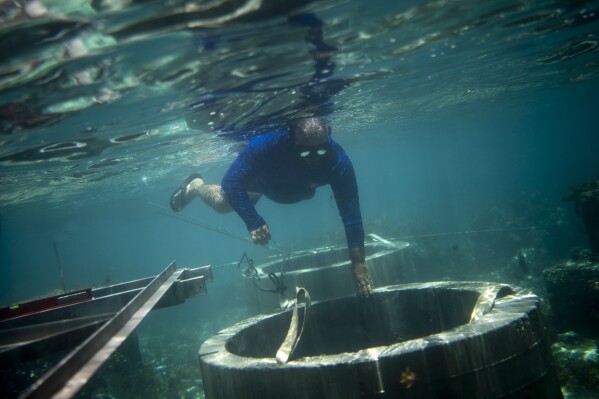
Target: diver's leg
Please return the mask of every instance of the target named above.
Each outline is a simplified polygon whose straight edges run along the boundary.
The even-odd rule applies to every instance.
[[[219,213],[229,213],[232,209],[225,196],[221,186],[213,184],[207,184],[201,179],[194,179],[187,187],[186,196],[189,198],[194,198],[198,197],[206,204]]]
[[[203,202],[219,213],[227,213],[233,210],[226,198],[221,186],[214,184],[206,184],[201,178],[196,178],[188,184],[186,192],[186,198],[192,198],[199,197]],[[250,192],[248,194],[253,204],[257,203],[262,194]]]

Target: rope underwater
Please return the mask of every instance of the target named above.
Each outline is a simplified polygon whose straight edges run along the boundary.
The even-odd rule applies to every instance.
[[[189,216],[178,213],[173,213],[170,209],[155,203],[148,202],[147,204],[152,206],[158,209],[158,213],[193,225],[198,226],[217,233],[248,243],[255,244],[250,238],[231,232],[223,228]],[[245,252],[237,265],[238,269],[245,259],[248,264],[248,268],[243,271],[251,275],[254,286],[261,291],[275,293],[279,295],[279,301],[285,300],[285,295],[287,288],[284,282],[284,270],[281,270],[280,277],[272,272],[267,275],[275,287],[271,289],[262,287],[258,281],[260,280],[257,269],[253,265],[253,259],[249,258]],[[283,256],[288,259],[290,255],[290,251],[273,247],[272,244],[264,247]]]
[[[158,213],[193,225],[201,227],[206,229],[229,237],[238,240],[248,243],[255,243],[249,238],[230,231],[218,226],[213,225],[204,221],[185,215],[179,213],[175,213],[171,210],[161,205],[150,202],[146,203],[158,209]],[[269,245],[265,245],[264,247],[272,251],[283,255],[287,255],[290,252],[278,246]]]
[[[419,238],[434,237],[454,235],[471,234],[485,233],[500,232],[519,231],[528,230],[542,230],[546,229],[542,227],[530,226],[531,227],[509,228],[486,229],[482,230],[469,230],[453,232],[433,233],[429,234],[411,235],[402,236],[393,238],[396,240],[400,239],[413,238]]]
[[[251,277],[254,286],[261,291],[266,292],[279,294],[279,295],[284,297],[287,287],[284,282],[284,271],[282,270],[279,277],[273,272],[268,273],[268,277],[273,284],[275,288],[264,288],[257,282],[261,280],[257,269],[255,268],[253,259],[247,256],[247,253],[244,252],[241,258],[237,264],[237,268],[239,269],[244,260],[247,262],[248,266],[243,272],[244,276]]]

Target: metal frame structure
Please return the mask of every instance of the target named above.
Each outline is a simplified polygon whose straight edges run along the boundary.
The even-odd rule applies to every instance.
[[[210,266],[178,270],[174,261],[162,272],[156,276],[96,289],[80,290],[35,301],[45,305],[45,309],[33,310],[37,304],[32,302],[3,309],[4,320],[0,321],[0,365],[16,364],[69,349],[72,350],[21,395],[21,399],[47,398],[62,399],[72,398],[135,329],[152,309],[181,304],[188,298],[206,294],[206,280],[212,281],[212,270]],[[15,312],[15,317],[11,317],[10,312]]]

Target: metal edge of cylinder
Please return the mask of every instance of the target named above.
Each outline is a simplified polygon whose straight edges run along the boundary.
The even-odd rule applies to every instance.
[[[308,357],[289,362],[285,367],[289,368],[334,365],[342,363],[357,363],[368,362],[413,351],[419,351],[438,345],[446,345],[450,343],[474,339],[494,330],[507,326],[527,314],[537,311],[537,302],[534,295],[528,291],[513,286],[515,294],[509,301],[498,301],[496,308],[487,315],[476,322],[464,324],[448,331],[421,338],[381,347],[367,348],[356,352]],[[199,351],[200,361],[229,368],[241,369],[249,367],[256,368],[275,368],[279,367],[274,358],[249,358],[236,355],[227,351],[227,343],[230,338],[242,331],[268,318],[277,317],[289,311],[287,310],[269,315],[259,315],[245,320],[223,330],[204,342]],[[439,288],[474,291],[480,294],[487,288],[497,284],[493,283],[471,282],[430,282],[382,287],[375,290],[374,294],[402,290]],[[509,306],[506,312],[502,312],[505,306]],[[525,303],[519,303],[525,299]]]
[[[227,352],[227,342],[238,333],[266,319],[278,316],[286,312],[256,316],[228,328],[205,342],[200,349],[200,367],[209,379],[213,377],[231,379],[247,370],[252,372],[253,378],[259,377],[260,370],[269,370],[263,377],[272,376],[271,371],[277,371],[278,378],[283,378],[288,371],[300,379],[304,372],[308,375],[326,373],[338,370],[337,366],[355,365],[352,373],[364,374],[361,384],[377,386],[396,377],[408,364],[418,377],[418,388],[408,391],[395,383],[388,392],[399,391],[407,398],[421,397],[413,394],[431,392],[440,387],[462,389],[466,380],[476,385],[476,392],[509,396],[522,390],[539,389],[546,393],[548,398],[559,398],[561,394],[558,383],[547,384],[546,380],[555,377],[555,371],[538,306],[538,297],[526,289],[510,286],[511,292],[504,290],[504,294],[498,296],[491,310],[477,321],[466,323],[445,332],[387,346],[370,348],[351,353],[307,357],[298,359],[281,366],[272,358],[246,358]],[[480,295],[490,287],[509,285],[483,282],[431,282],[382,287],[374,291],[380,293],[403,290],[440,288],[444,289],[474,291]],[[480,360],[475,356],[468,356],[470,364],[461,365],[465,357],[456,358],[455,352],[471,353],[478,350],[486,354]],[[432,373],[428,365],[437,363],[440,358],[450,362],[442,365],[438,373]],[[511,378],[508,374],[520,369],[518,378]],[[506,340],[511,345],[497,345],[498,340]],[[372,380],[372,375],[378,375],[376,385]],[[260,378],[254,382],[255,387],[260,387]],[[315,386],[310,389],[333,389]],[[497,376],[497,372],[505,374],[502,379]],[[394,376],[384,376],[391,371]],[[346,386],[340,390],[348,391]],[[206,386],[213,385],[207,381]]]
[[[302,251],[296,255],[293,255],[289,258],[282,258],[271,261],[259,266],[256,266],[260,277],[267,276],[270,271],[279,271],[279,264],[283,263],[287,261],[307,256],[312,256],[316,253],[325,253],[333,251],[343,251],[347,249],[344,247],[325,247],[321,249],[314,250],[308,253]],[[406,248],[408,246],[392,248],[380,242],[371,242],[364,245],[369,246],[374,246],[381,247],[381,250],[365,257],[367,261],[396,253]],[[311,267],[285,272],[289,276],[314,271],[322,270],[323,266],[319,266],[317,267]],[[349,260],[343,260],[326,266],[329,269],[347,266],[350,264]],[[269,270],[273,268],[275,270]]]

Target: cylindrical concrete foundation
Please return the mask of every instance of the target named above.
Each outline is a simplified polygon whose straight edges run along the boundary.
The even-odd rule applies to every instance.
[[[372,298],[365,300],[353,296],[313,304],[300,342],[291,360],[285,365],[278,364],[273,357],[286,334],[290,319],[290,311],[252,318],[224,330],[204,343],[200,350],[200,363],[207,399],[242,398],[315,398],[337,399],[381,397],[418,398],[561,398],[561,392],[552,363],[551,354],[538,309],[538,298],[527,291],[513,287],[496,290],[498,284],[467,282],[440,282],[378,288]],[[499,291],[499,296],[476,321],[470,321],[473,310],[481,294]]]
[[[355,284],[353,280],[347,246],[320,248],[308,251],[302,251],[278,258],[260,265],[256,265],[256,273],[246,273],[244,281],[247,303],[256,313],[271,313],[281,309],[281,304],[292,299],[294,295],[294,287],[304,287],[309,291],[313,299],[319,301],[355,294]],[[391,245],[377,241],[366,243],[365,248],[367,263],[375,286],[384,286],[415,281],[415,268],[411,259],[407,242],[396,241]],[[281,294],[272,291],[275,287],[269,277],[269,273],[274,273],[287,287],[287,291]]]

